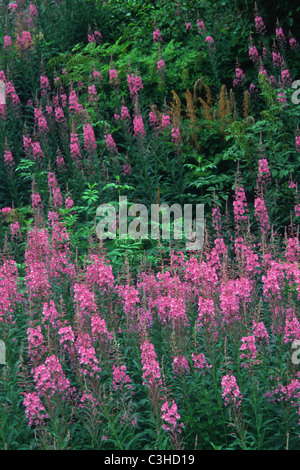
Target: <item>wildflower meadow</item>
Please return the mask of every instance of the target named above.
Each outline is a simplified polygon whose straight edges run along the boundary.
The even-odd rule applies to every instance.
[[[300,450],[300,133],[299,8],[294,2],[183,0],[107,0],[0,0],[0,450],[85,450],[132,451],[271,450]],[[105,216],[98,208],[109,205],[114,216],[103,230],[98,229]],[[198,217],[197,206],[204,209],[204,219]],[[175,218],[174,206],[183,211]]]

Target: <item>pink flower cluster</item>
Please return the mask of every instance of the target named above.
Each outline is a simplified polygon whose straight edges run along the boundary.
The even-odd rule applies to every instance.
[[[136,115],[133,120],[134,134],[136,136],[140,138],[146,137],[145,136],[146,134],[144,126],[143,119],[141,115]]]
[[[225,400],[225,406],[231,406],[235,408],[239,408],[242,402],[243,397],[236,382],[236,379],[234,375],[224,375],[221,382],[222,390],[222,396]]]
[[[183,422],[179,423],[178,424],[178,420],[180,420],[180,416],[177,411],[177,406],[174,400],[172,400],[171,405],[172,406],[170,406],[168,401],[164,402],[161,408],[162,414],[162,418],[164,422],[163,427],[164,430],[171,432],[178,431],[176,432],[181,432],[181,431],[184,426]]]
[[[138,95],[139,90],[143,89],[143,85],[142,80],[140,76],[136,76],[132,73],[127,75],[127,82],[130,93],[131,96],[133,97]]]
[[[234,219],[237,224],[241,222],[246,221],[248,217],[247,217],[246,213],[248,212],[246,198],[245,193],[243,187],[238,185],[235,189],[235,201],[233,202],[234,214]]]
[[[250,368],[254,365],[258,365],[260,361],[256,360],[257,355],[256,340],[255,334],[250,336],[244,337],[240,340],[242,341],[242,346],[240,347],[240,351],[245,351],[240,356],[240,360],[246,359],[246,362],[242,362],[242,366],[246,368]]]
[[[182,376],[186,373],[189,373],[190,371],[190,367],[188,362],[185,356],[181,355],[180,355],[173,358],[172,367],[175,374],[178,375]]]
[[[154,44],[156,42],[162,42],[162,37],[159,29],[157,27],[157,29],[153,31],[153,40]]]
[[[96,150],[97,146],[97,145],[93,129],[92,125],[90,123],[85,125],[84,125],[83,129],[84,137],[84,147],[87,152],[92,152]]]
[[[70,386],[70,381],[66,377],[64,373],[61,365],[58,359],[54,354],[46,359],[45,363],[37,367],[33,368],[32,372],[35,383],[36,388],[40,395],[52,395],[56,393],[62,394],[61,393],[66,391]]]
[[[255,215],[259,221],[262,231],[266,232],[266,231],[270,230],[270,225],[269,218],[266,206],[263,197],[257,197],[255,200]]]
[[[153,344],[148,340],[146,340],[140,344],[141,352],[141,358],[143,374],[143,384],[149,387],[153,386],[158,387],[162,385],[162,382],[160,370]]]
[[[131,384],[132,382],[128,374],[126,374],[127,369],[125,365],[121,365],[121,366],[113,364],[113,387],[116,392],[119,390],[123,390],[127,383],[127,388],[131,390],[133,388]]]

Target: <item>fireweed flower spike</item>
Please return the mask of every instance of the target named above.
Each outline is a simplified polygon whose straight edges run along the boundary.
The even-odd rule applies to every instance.
[[[241,405],[243,396],[242,395],[236,382],[236,378],[232,375],[225,375],[222,379],[221,386],[222,384],[222,398],[223,396],[225,402],[225,406],[231,406],[235,408],[239,408]]]

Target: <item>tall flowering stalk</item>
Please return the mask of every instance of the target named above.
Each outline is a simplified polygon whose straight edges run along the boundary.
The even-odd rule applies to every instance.
[[[245,437],[246,431],[241,408],[242,402],[243,397],[237,384],[235,376],[230,374],[223,376],[221,383],[222,389],[222,396],[224,400],[225,406],[229,411],[230,425],[235,429],[236,435],[240,441],[241,448],[245,450]]]
[[[149,339],[146,339],[140,343],[141,357],[142,366],[143,374],[143,384],[147,387],[155,418],[157,431],[159,430],[160,410],[160,404],[162,388],[162,381],[160,368],[154,348],[153,344],[151,343]]]
[[[181,432],[181,431],[184,426],[183,422],[179,423],[180,417],[177,411],[177,406],[173,398],[171,407],[168,400],[163,403],[161,408],[163,424],[163,429],[169,433],[171,439],[173,450],[181,450],[181,444],[178,436]]]

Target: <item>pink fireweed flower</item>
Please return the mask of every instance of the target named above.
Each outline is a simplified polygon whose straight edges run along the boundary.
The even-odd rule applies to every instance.
[[[90,123],[86,125],[85,124],[83,128],[84,136],[84,147],[86,151],[91,152],[95,151],[97,147],[97,145],[93,129],[91,124]]]
[[[12,44],[11,36],[7,35],[5,35],[3,39],[4,43],[4,50],[5,48],[9,48],[13,45]]]
[[[269,336],[265,326],[263,322],[257,322],[253,321],[252,330],[256,340],[263,340],[267,343],[269,343]]]
[[[94,376],[99,377],[99,373],[103,370],[98,366],[99,362],[96,356],[95,348],[91,346],[91,338],[86,334],[79,336],[76,342],[76,348],[78,355],[79,362],[81,367],[81,371],[84,376],[88,375],[93,378]]]
[[[294,37],[290,37],[292,38],[289,38],[289,44],[291,49],[294,50],[298,48],[299,46],[298,42],[297,41]]]
[[[150,125],[154,127],[159,125],[159,121],[157,115],[152,111],[150,111],[149,114]]]
[[[46,359],[45,363],[39,366],[32,369],[32,371],[37,390],[42,394],[47,395],[52,395],[55,393],[60,393],[66,391],[70,386],[70,381],[66,377],[64,373],[61,365],[58,359],[54,354]]]
[[[207,43],[211,46],[214,46],[214,41],[212,37],[211,36],[207,36],[205,40],[205,43]]]
[[[17,36],[17,45],[19,49],[20,47],[23,51],[32,50],[34,46],[33,45],[31,34],[29,31],[23,31],[21,37],[18,33]]]
[[[71,133],[70,138],[70,152],[71,156],[75,161],[81,159],[81,155],[80,146],[78,135],[77,133]]]
[[[186,29],[186,31],[194,29],[192,27],[192,24],[189,22],[187,22],[185,23]]]
[[[113,364],[113,386],[116,393],[119,390],[124,390],[125,386],[129,389],[132,389],[132,385],[129,384],[133,383],[132,382],[128,374],[126,374],[127,369],[125,365],[120,366]]]
[[[261,16],[256,15],[255,18],[255,27],[258,34],[264,34],[266,33],[266,29],[265,25]]]
[[[249,56],[251,61],[256,64],[257,63],[259,62],[259,54],[257,50],[256,46],[252,45],[249,48]]]
[[[39,193],[32,193],[31,197],[32,203],[32,209],[39,208],[43,209],[44,206],[43,206],[40,195]]]
[[[85,284],[81,284],[75,283],[74,288],[74,300],[78,310],[81,314],[86,314],[90,315],[97,312],[97,306],[95,301],[95,297],[94,293],[90,290],[88,288]]]
[[[283,60],[280,53],[275,51],[273,51],[272,54],[273,63],[274,67],[277,67],[282,65],[283,64]]]
[[[237,185],[235,189],[235,199],[233,203],[234,213],[234,219],[237,224],[242,221],[246,221],[248,217],[246,214],[248,212],[246,198],[244,190],[242,186]]]
[[[289,71],[288,69],[284,69],[282,70],[281,71],[281,76],[282,84],[285,86],[289,85],[291,82],[290,73],[289,75]]]
[[[280,262],[271,261],[271,267],[267,270],[266,274],[262,276],[263,288],[263,294],[266,299],[276,298],[281,299],[281,292],[284,286],[284,265]]]
[[[48,77],[43,75],[41,76],[40,77],[40,82],[41,92],[41,96],[45,96],[50,89],[50,86]]]
[[[276,34],[276,39],[280,42],[286,42],[286,38],[283,31],[282,27],[280,26],[278,22],[277,21]]]
[[[0,210],[0,214],[4,214],[6,220],[7,215],[11,212],[12,209],[10,207],[6,207]]]
[[[62,206],[63,202],[63,201],[59,186],[58,185],[55,174],[51,172],[49,172],[48,175],[48,186],[51,194],[53,198],[53,202],[55,206],[55,207],[60,206]],[[51,214],[50,212],[49,215]]]
[[[17,239],[15,238],[21,237],[21,233],[19,223],[17,222],[15,222],[10,224],[10,227],[12,239]]]
[[[154,44],[156,42],[162,42],[162,37],[159,29],[157,27],[157,29],[153,31],[153,40]]]
[[[96,103],[99,99],[98,93],[97,93],[95,85],[94,84],[90,86],[88,86],[89,103]]]
[[[87,267],[86,274],[86,282],[88,286],[92,289],[99,289],[102,291],[113,288],[114,284],[114,276],[112,271],[112,267],[104,258],[97,255],[92,254],[90,258],[91,262],[91,265]]]
[[[72,199],[68,196],[65,201],[65,205],[67,209],[71,209],[74,205],[74,203]]]
[[[3,100],[5,99],[1,97],[1,96],[0,94],[0,119],[5,120],[6,120],[6,105],[3,103],[1,103],[2,99]]]
[[[35,328],[28,328],[27,330],[28,344],[28,349],[29,347],[28,354],[29,356],[33,361],[36,357],[36,359],[40,359],[42,353],[46,352],[46,348],[44,342],[44,337],[41,331],[41,326],[39,325]]]
[[[66,122],[66,119],[62,108],[60,107],[56,107],[55,110],[55,119],[57,123],[62,123]]]
[[[270,74],[269,81],[270,79],[270,84],[275,88],[281,87],[280,86],[280,85],[275,76],[271,75]]]
[[[44,133],[43,132],[47,133],[49,132],[49,128],[47,123],[47,119],[44,116],[40,115],[38,119],[38,129],[40,133]]]
[[[144,127],[144,125],[143,120],[141,115],[136,115],[133,120],[134,134],[137,137],[141,138],[145,136],[146,134]]]
[[[185,307],[184,301],[185,300],[181,297],[176,298],[170,295],[166,296],[161,296],[158,303],[158,312],[160,319],[163,323],[172,323],[176,326],[183,324],[188,326],[188,320]]]
[[[186,373],[189,373],[190,371],[190,367],[188,362],[185,356],[180,355],[173,358],[172,367],[175,374],[178,375],[182,376]]]
[[[251,300],[253,284],[253,281],[245,277],[239,279],[223,281],[221,285],[220,304],[221,310],[224,315],[224,322],[229,324],[233,322],[237,322],[240,321],[240,307],[243,303],[244,306]]]
[[[14,167],[15,163],[13,158],[12,153],[10,150],[5,150],[4,153],[4,162],[7,167],[10,168]]]
[[[37,8],[35,4],[30,4],[29,6],[29,10],[30,16],[33,16],[37,18],[38,17],[38,13]]]
[[[65,343],[74,343],[75,339],[75,335],[73,330],[71,326],[65,326],[67,327],[63,327],[58,330],[58,335],[60,336],[60,340],[59,341],[62,346],[65,346]]]
[[[255,199],[255,215],[259,222],[262,230],[266,231],[270,230],[270,225],[269,218],[264,199],[259,197]]]
[[[249,87],[249,91],[250,95],[255,96],[255,93],[256,95],[258,91],[256,85],[255,85],[251,83]]]
[[[277,96],[279,104],[282,106],[286,107],[288,106],[287,101],[286,95],[284,91],[280,91]]]
[[[104,136],[106,140],[106,143],[107,149],[113,152],[116,152],[117,154],[117,147],[115,142],[111,134],[105,134]]]
[[[119,295],[123,300],[123,309],[125,314],[130,315],[130,314],[135,313],[135,306],[140,303],[139,294],[138,290],[132,286],[128,285],[124,285],[126,286],[119,286],[118,290],[119,294]]]
[[[177,420],[180,420],[180,416],[177,411],[177,406],[174,400],[172,400],[170,408],[169,403],[168,401],[164,402],[161,408],[162,414],[162,418],[164,422],[163,427],[164,430],[172,432],[176,431],[181,433],[181,429],[185,426],[184,425],[182,421],[179,425]]]
[[[93,78],[98,81],[99,81],[103,80],[103,78],[99,71],[98,70],[94,70],[93,73]]]
[[[247,361],[242,363],[242,367],[249,368],[255,365],[259,364],[259,361],[255,360],[257,356],[257,350],[255,340],[256,340],[255,335],[250,335],[252,336],[243,337],[241,340],[242,342],[242,346],[240,347],[240,351],[245,351],[240,355],[240,359],[246,359]]]
[[[297,183],[295,183],[295,182],[291,180],[289,184],[289,188],[292,189],[296,189],[296,193],[297,191]]]
[[[40,142],[33,142],[31,146],[31,149],[33,157],[36,161],[40,161],[45,158],[45,156],[40,144]]]
[[[115,85],[119,84],[120,83],[116,69],[109,69],[109,76],[110,84]]]
[[[59,314],[56,309],[55,304],[53,300],[49,300],[51,301],[49,303],[45,302],[43,306],[43,310],[42,313],[43,317],[42,319],[43,323],[45,323],[52,326],[52,327],[56,328],[57,326],[60,327]]]
[[[88,401],[88,406],[92,406],[94,408],[98,404],[97,400],[92,396],[94,395],[84,392],[80,400],[80,404],[79,406],[80,408],[84,408],[87,406],[82,404]],[[103,440],[105,440],[103,435],[102,441]]]
[[[163,114],[162,115],[162,120],[161,127],[166,128],[168,128],[171,124],[170,120],[170,116]]]
[[[157,64],[157,72],[161,72],[159,73],[165,72],[165,63],[163,59],[160,59]]]
[[[108,331],[108,329],[105,320],[98,315],[93,315],[91,318],[91,326],[92,330],[93,340],[96,341],[100,338],[101,339],[106,339],[111,340],[113,337],[112,333]]]
[[[69,95],[69,111],[71,115],[83,113],[83,108],[81,104],[79,103],[77,95],[75,91],[76,90],[71,90],[70,94]]]
[[[214,302],[213,299],[209,298],[204,298],[201,296],[199,296],[198,305],[198,327],[204,327],[208,329],[208,331],[210,331],[214,330],[216,326]]]
[[[225,400],[225,406],[232,406],[236,408],[240,407],[240,406],[242,402],[242,395],[236,382],[236,378],[232,375],[227,375],[223,376],[221,384],[222,388],[222,396]]]
[[[17,94],[15,90],[15,88],[12,82],[8,81],[6,83],[6,95],[7,99],[10,99],[12,103],[17,105],[20,104],[20,99]]]
[[[192,358],[194,365],[194,369],[195,367],[196,371],[206,369],[212,368],[212,365],[209,365],[207,362],[205,357],[203,353],[199,354],[192,353]]]
[[[300,250],[300,246],[298,237],[289,237],[287,241],[286,251],[285,256],[288,263],[297,263],[298,261]]]
[[[131,176],[131,168],[129,164],[125,164],[124,166],[123,164],[123,175],[126,176],[126,175]]]
[[[178,145],[182,142],[182,141],[179,128],[178,127],[176,128],[172,128],[171,133],[172,138],[172,142]]]
[[[50,416],[46,412],[46,410],[41,401],[39,394],[35,391],[36,392],[28,393],[24,393],[24,399],[23,403],[25,407],[26,416],[29,421],[29,426],[37,426],[41,424],[44,424],[44,420]]]
[[[237,63],[235,71],[235,77],[233,81],[233,87],[241,86],[245,81],[246,79],[246,77],[243,71],[239,66]]]
[[[267,72],[263,64],[261,63],[259,67],[259,74],[264,75],[265,77],[269,77],[268,76]]]
[[[93,34],[88,34],[88,41],[89,43],[94,42],[96,44],[101,41],[102,37],[102,36],[101,32],[100,32],[96,30]]]
[[[284,334],[284,343],[292,342],[300,340],[300,324],[298,319],[294,311],[291,309],[288,313],[286,317],[285,323]]]
[[[65,108],[67,106],[68,98],[66,94],[64,93],[63,92],[60,96],[60,100],[62,108]],[[56,106],[58,106],[59,102],[53,104]],[[72,96],[71,100],[71,102],[73,98]],[[77,100],[76,96],[75,99]],[[54,96],[53,100],[55,98]]]
[[[138,95],[139,90],[142,89],[143,89],[143,85],[142,80],[140,76],[136,76],[132,73],[129,75],[128,73],[127,78],[127,82],[130,93],[132,97]]]
[[[261,158],[260,160],[259,158],[258,173],[258,179],[260,183],[270,181],[271,177],[269,168],[268,161],[266,158]]]
[[[162,385],[162,382],[160,370],[153,344],[149,340],[145,340],[140,346],[141,350],[141,358],[143,374],[143,384],[149,387],[153,385],[157,387]]]
[[[203,20],[202,20],[198,18],[197,21],[197,25],[198,33],[201,34],[202,32],[206,32],[206,28]]]
[[[25,280],[27,288],[30,293],[31,297],[36,297],[47,294],[51,293],[51,286],[49,282],[49,276],[48,272],[46,268],[45,262],[39,261],[32,261],[26,269],[26,273]]]
[[[128,108],[126,106],[122,106],[121,109],[121,118],[123,121],[126,120],[131,120],[130,114]]]

